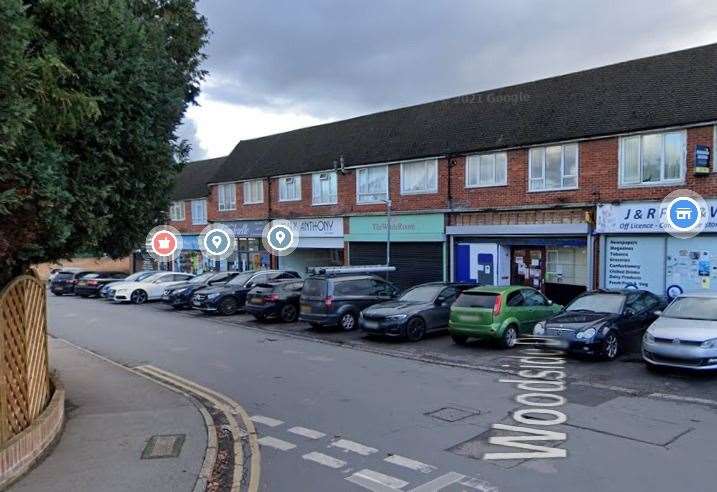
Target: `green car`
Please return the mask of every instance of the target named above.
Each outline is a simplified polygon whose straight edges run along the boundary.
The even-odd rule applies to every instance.
[[[520,334],[531,334],[536,323],[551,317],[561,311],[562,307],[547,299],[538,290],[525,286],[481,286],[464,291],[452,305],[450,314],[449,331],[454,342],[460,345],[465,344],[469,338],[490,339],[499,341],[502,347],[509,348],[514,346]]]

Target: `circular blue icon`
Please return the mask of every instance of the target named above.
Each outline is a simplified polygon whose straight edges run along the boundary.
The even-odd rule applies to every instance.
[[[676,199],[670,204],[669,213],[670,222],[678,229],[683,230],[689,230],[695,227],[699,224],[701,217],[699,206],[696,201],[690,198],[685,197]]]
[[[274,249],[279,251],[287,249],[291,245],[293,238],[293,234],[291,230],[287,227],[281,225],[274,228],[272,228],[268,236],[268,240]]]
[[[210,231],[205,237],[205,246],[209,253],[216,256],[219,256],[227,252],[231,245],[231,238],[221,229]]]

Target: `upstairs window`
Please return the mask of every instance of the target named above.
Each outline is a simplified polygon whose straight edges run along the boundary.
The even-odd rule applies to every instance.
[[[279,179],[279,201],[296,201],[301,200],[301,176],[283,177]]]
[[[192,218],[192,225],[203,225],[207,224],[207,211],[206,202],[205,198],[200,200],[192,200],[191,204]]]
[[[574,189],[578,187],[578,144],[561,145],[535,148],[530,149],[529,158],[529,191],[546,191],[568,189]]]
[[[388,166],[374,166],[372,167],[361,168],[357,170],[357,203],[371,203],[380,202],[388,199]]]
[[[184,202],[180,201],[175,201],[171,203],[169,214],[170,214],[170,220],[175,221],[183,221],[185,218],[184,206]]]
[[[686,171],[686,132],[681,131],[677,132],[667,132],[624,137],[620,139],[620,184],[627,186],[636,186],[656,184],[669,184],[683,182]]]
[[[424,161],[405,163],[401,163],[401,194],[437,193],[437,160],[433,159]]]
[[[257,204],[263,202],[263,180],[251,180],[243,183],[244,191],[244,204]]]
[[[473,155],[468,157],[466,173],[466,187],[478,187],[501,186],[507,185],[507,152],[498,153],[483,155]]]
[[[316,173],[312,175],[312,205],[337,204],[337,176],[336,172],[324,172],[322,173]]]
[[[234,183],[224,184],[218,185],[218,211],[236,210],[236,187]]]

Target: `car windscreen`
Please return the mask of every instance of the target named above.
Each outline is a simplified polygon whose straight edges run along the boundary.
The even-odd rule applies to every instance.
[[[672,302],[664,311],[663,316],[673,318],[699,320],[717,321],[717,298],[685,297],[679,297]]]
[[[325,297],[326,291],[326,285],[327,283],[325,279],[315,278],[310,278],[305,281],[302,290],[302,295],[309,297]]]
[[[142,282],[152,282],[160,278],[166,274],[168,272],[157,272],[144,278],[142,278]]]
[[[433,302],[437,296],[445,287],[441,285],[434,285],[432,286],[421,286],[410,289],[402,294],[398,299],[402,301],[413,302]]]
[[[101,277],[101,274],[97,273],[92,273],[82,276],[82,278],[86,279],[90,279],[97,278]]]
[[[154,274],[154,272],[137,272],[128,276],[123,280],[128,281],[138,281],[148,277],[149,276]]]
[[[453,306],[458,307],[481,308],[488,308],[492,309],[495,305],[495,301],[498,294],[494,293],[480,292],[465,292],[459,296]]]
[[[609,313],[616,314],[620,314],[625,300],[625,296],[621,294],[605,293],[596,293],[582,296],[577,298],[566,307],[566,311],[587,311]]]
[[[208,272],[199,275],[190,279],[188,283],[195,284],[202,284],[210,280],[212,277],[216,276],[216,272]]]
[[[74,278],[74,273],[72,272],[59,272],[56,276],[55,278],[59,280],[70,279]]]
[[[252,276],[256,274],[256,272],[246,272],[248,273],[243,273],[234,277],[230,282],[229,280],[228,285],[236,285],[243,286],[247,281],[251,279]]]

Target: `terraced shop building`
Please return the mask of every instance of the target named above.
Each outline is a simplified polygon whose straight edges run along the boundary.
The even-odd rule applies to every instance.
[[[717,44],[713,44],[479,93],[379,113],[239,142],[210,180],[207,214],[210,222],[235,223],[285,218],[299,221],[323,219],[344,225],[341,234],[309,245],[288,261],[295,267],[317,263],[365,264],[383,262],[387,203],[390,199],[395,244],[390,257],[399,270],[393,276],[402,286],[443,278],[497,284],[519,283],[537,287],[560,303],[599,283],[605,256],[603,234],[595,232],[598,205],[659,200],[676,189],[690,188],[709,199],[717,198],[717,180],[711,160],[708,173],[697,169],[696,153],[713,152],[717,117]],[[709,249],[715,238],[707,237]]]

